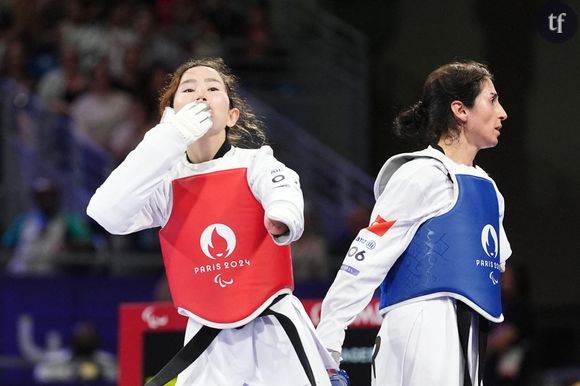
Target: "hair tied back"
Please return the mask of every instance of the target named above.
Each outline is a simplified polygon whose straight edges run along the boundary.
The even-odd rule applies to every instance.
[[[426,113],[423,101],[419,100],[421,101],[416,102],[411,108],[413,116],[413,120],[415,124],[416,127],[418,128],[422,127],[426,116]]]

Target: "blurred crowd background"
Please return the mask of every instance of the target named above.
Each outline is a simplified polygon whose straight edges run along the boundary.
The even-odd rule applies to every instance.
[[[304,236],[292,246],[297,296],[304,298],[323,298],[354,236],[367,224],[373,203],[372,186],[376,172],[388,157],[407,148],[389,135],[390,122],[396,111],[417,100],[422,82],[432,68],[454,59],[469,58],[488,63],[496,75],[496,86],[509,116],[498,148],[482,153],[479,162],[497,182],[506,199],[506,227],[515,253],[503,278],[506,322],[490,334],[489,385],[571,385],[580,379],[580,267],[574,233],[580,227],[580,165],[575,156],[580,141],[578,99],[580,84],[580,32],[564,43],[545,42],[538,32],[543,2],[518,0],[503,4],[472,0],[425,4],[419,1],[273,0],[8,0],[0,1],[0,235],[0,383],[13,386],[73,382],[116,384],[117,306],[125,302],[169,301],[156,229],[125,236],[111,236],[85,215],[86,203],[96,188],[159,119],[157,98],[168,74],[189,57],[222,56],[240,79],[243,94],[264,122],[277,157],[299,173],[306,200]],[[580,13],[578,0],[566,4]]]

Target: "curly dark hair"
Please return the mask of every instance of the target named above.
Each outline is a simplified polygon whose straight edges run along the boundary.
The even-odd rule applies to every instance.
[[[182,75],[190,68],[202,66],[209,67],[217,71],[220,75],[225,85],[230,102],[230,108],[238,108],[240,112],[240,116],[234,126],[226,129],[228,141],[232,144],[239,147],[254,148],[259,147],[267,143],[266,135],[262,127],[262,123],[256,116],[252,109],[244,99],[239,96],[238,89],[238,80],[231,70],[225,63],[223,59],[218,57],[211,57],[199,59],[191,59],[179,66],[176,71],[171,74],[166,85],[160,94],[159,101],[159,105],[160,113],[163,114],[165,107],[173,107],[173,100],[178,88]]]
[[[393,127],[395,135],[402,139],[410,140],[421,146],[437,143],[440,138],[445,135],[455,138],[459,135],[461,128],[450,107],[452,102],[456,100],[461,101],[466,107],[472,107],[477,96],[481,91],[485,79],[493,80],[493,76],[488,67],[484,64],[474,61],[456,61],[441,66],[431,72],[424,83],[422,97],[418,102],[400,112],[393,121]]]

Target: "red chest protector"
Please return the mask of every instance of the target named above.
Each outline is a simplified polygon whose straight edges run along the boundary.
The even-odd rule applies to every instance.
[[[263,225],[264,211],[261,205],[254,197],[248,186],[245,167],[180,178],[172,182],[173,196],[173,208],[168,222],[159,232],[161,247],[172,297],[175,305],[189,311],[204,325],[219,328],[229,328],[241,326],[258,316],[279,293],[290,293],[293,289],[292,265],[289,246],[277,246]]]

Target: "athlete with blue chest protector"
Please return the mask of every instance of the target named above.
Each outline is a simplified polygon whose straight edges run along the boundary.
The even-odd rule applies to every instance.
[[[372,385],[442,385],[461,386],[482,384],[487,323],[502,321],[499,279],[511,250],[503,227],[504,201],[493,180],[473,162],[479,150],[497,145],[502,123],[508,117],[498,99],[489,70],[484,65],[474,62],[453,62],[440,67],[431,73],[425,83],[421,101],[399,114],[394,123],[397,135],[414,139],[420,144],[431,145],[421,151],[397,155],[389,159],[380,171],[375,183],[376,202],[368,227],[361,230],[353,242],[336,277],[323,302],[321,321],[317,330],[322,341],[335,359],[339,359],[346,328],[371,299],[378,286],[381,290],[380,310],[384,318],[374,347],[371,377]]]

